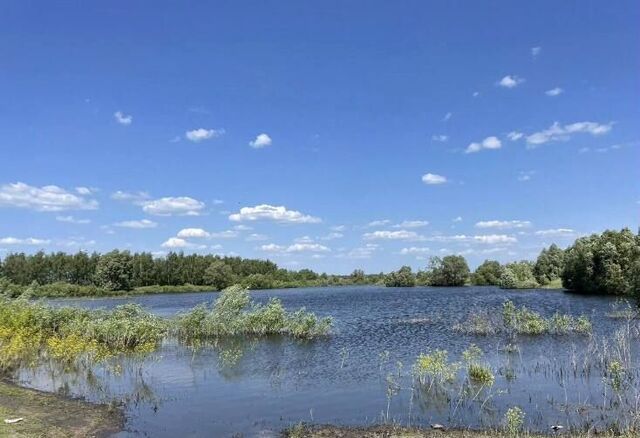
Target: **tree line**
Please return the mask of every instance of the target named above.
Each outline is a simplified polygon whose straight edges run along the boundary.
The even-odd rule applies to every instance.
[[[133,253],[115,250],[104,254],[79,252],[75,254],[39,252],[31,255],[20,253],[8,254],[0,263],[0,293],[15,295],[24,292],[26,285],[37,291],[35,295],[95,295],[110,291],[128,291],[135,289],[152,292],[161,287],[163,291],[188,290],[193,286],[221,290],[233,284],[240,284],[252,289],[363,284],[383,284],[389,287],[433,286],[494,285],[506,288],[562,287],[577,292],[622,295],[640,294],[640,234],[635,234],[628,229],[609,231],[577,239],[572,246],[562,249],[554,244],[542,250],[535,261],[521,261],[502,264],[494,260],[486,260],[472,273],[463,255],[430,258],[427,268],[414,273],[408,265],[387,274],[367,274],[359,268],[347,276],[319,274],[309,269],[289,270],[280,268],[273,262],[266,260],[178,253],[172,252],[164,257],[155,257],[149,252]],[[56,285],[52,287],[37,289],[37,285]]]
[[[504,265],[494,260],[485,260],[472,274],[464,257],[459,255],[431,258],[425,270],[421,270],[414,274],[409,266],[404,266],[397,271],[389,273],[384,279],[385,285],[391,287],[409,287],[417,285],[444,286],[462,286],[466,284],[483,285],[494,285],[506,289],[549,287],[563,287],[574,292],[620,295],[640,295],[640,234],[635,234],[626,228],[619,231],[608,230],[602,233],[579,238],[569,247],[563,250],[554,244],[542,250],[535,261],[526,260],[508,263]]]

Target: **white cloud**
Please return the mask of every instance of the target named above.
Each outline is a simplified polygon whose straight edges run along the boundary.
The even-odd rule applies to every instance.
[[[526,228],[531,226],[531,221],[511,220],[508,221],[492,220],[489,221],[480,221],[475,224],[475,227],[480,228],[488,228],[505,229],[522,228]]]
[[[317,253],[330,252],[331,250],[327,247],[323,245],[315,243],[295,243],[291,245],[287,246],[277,245],[278,244],[270,244],[262,245],[260,248],[262,251],[274,253],[299,253],[308,252]]]
[[[368,227],[372,227],[383,226],[389,224],[391,221],[387,219],[382,219],[384,220],[376,220],[372,221],[367,224]]]
[[[572,229],[562,228],[558,228],[556,229],[549,229],[536,231],[535,234],[539,236],[571,236],[577,233]]]
[[[377,244],[370,243],[360,247],[355,248],[343,254],[336,256],[342,258],[357,259],[367,259],[371,258],[374,253],[376,252],[379,247]]]
[[[411,247],[407,248],[402,248],[400,252],[401,255],[423,255],[430,252],[430,249],[426,247]]]
[[[136,220],[123,221],[115,223],[114,226],[126,228],[139,229],[145,229],[154,228],[158,225],[156,222],[146,219]]]
[[[480,95],[480,92],[476,91],[472,93],[472,97],[476,98],[477,97]]]
[[[70,210],[90,210],[97,209],[99,204],[96,200],[90,199],[83,196],[74,194],[54,185],[50,185],[41,187],[34,187],[21,182],[0,185],[0,206],[23,208],[46,212]]]
[[[213,239],[221,239],[234,238],[238,236],[239,235],[238,231],[234,230],[224,230],[226,231],[217,232],[213,232],[209,234],[209,237]]]
[[[129,125],[132,123],[133,117],[130,115],[126,115],[122,112],[121,111],[117,111],[114,113],[114,117],[117,122],[122,125]]]
[[[518,174],[518,178],[517,176],[518,181],[525,182],[531,180],[531,179],[535,173],[535,171],[520,171]]]
[[[432,185],[436,185],[443,184],[447,182],[447,178],[441,175],[434,174],[430,173],[427,173],[422,176],[422,180],[425,184]]]
[[[380,230],[372,232],[363,234],[363,239],[368,240],[418,240],[422,237],[413,231],[403,230],[394,231]]]
[[[184,239],[175,237],[171,237],[163,243],[162,244],[161,246],[165,248],[185,248],[190,246],[191,244]]]
[[[346,228],[346,226],[344,225],[336,225],[338,226],[333,226],[329,228],[333,231],[340,232],[341,232],[345,230]]]
[[[393,226],[395,228],[420,228],[429,225],[429,221],[419,220],[405,220]]]
[[[51,241],[48,239],[26,238],[22,239],[13,237],[5,237],[0,239],[0,244],[9,245],[27,245],[31,246],[44,245],[48,245]]]
[[[460,216],[457,217],[452,220],[454,223],[458,223],[463,221],[463,218]]]
[[[454,113],[448,112],[447,112],[443,118],[442,121],[445,122],[449,121],[451,118],[453,114]]]
[[[473,243],[491,244],[500,243],[506,244],[518,242],[515,237],[502,234],[500,235],[494,234],[492,235],[475,235],[471,236],[465,235],[457,235],[445,236],[441,235],[437,236],[426,237],[421,240],[440,242],[450,242]]]
[[[270,136],[269,135],[265,133],[260,133],[262,134],[257,135],[255,139],[249,142],[249,145],[253,148],[258,149],[266,147],[271,145],[272,144],[272,140]]]
[[[87,224],[91,222],[91,220],[87,219],[78,219],[74,217],[69,215],[70,216],[57,216],[56,219],[57,221],[76,224]]]
[[[333,240],[338,239],[344,237],[344,234],[343,234],[339,232],[331,232],[324,236],[320,238],[323,240]]]
[[[548,90],[544,93],[548,96],[554,97],[559,95],[563,93],[564,91],[563,89],[559,87],[555,87],[555,88]]]
[[[246,241],[263,241],[268,239],[268,236],[263,234],[256,233],[252,233],[245,238]]]
[[[485,138],[481,143],[470,143],[465,152],[468,153],[473,153],[478,152],[484,149],[493,150],[501,148],[502,144],[498,138],[494,136],[490,136]]]
[[[525,135],[521,132],[516,131],[512,131],[508,133],[507,136],[511,141],[516,141],[522,138]]]
[[[552,126],[542,131],[537,132],[527,136],[526,141],[531,148],[544,143],[555,141],[568,141],[573,134],[582,133],[590,134],[596,136],[608,133],[612,128],[613,123],[603,124],[595,122],[585,121],[565,125],[561,125],[557,122],[554,122]]]
[[[531,54],[533,58],[536,58],[541,53],[542,49],[542,48],[538,46],[539,47],[532,47],[531,50]]]
[[[78,194],[85,196],[91,195],[95,190],[87,187],[79,186],[81,187],[76,187],[75,189]]]
[[[293,224],[308,223],[319,223],[322,219],[304,214],[298,211],[290,210],[283,206],[274,206],[266,204],[261,204],[253,207],[242,207],[239,212],[229,215],[229,219],[236,222],[245,221],[250,221],[267,220],[279,223],[289,223]]]
[[[141,191],[135,192],[128,192],[119,190],[111,194],[111,198],[115,200],[122,201],[131,202],[135,203],[143,201],[149,199],[150,195],[146,192]]]
[[[509,88],[514,88],[525,81],[525,79],[514,75],[506,75],[496,84],[502,87]]]
[[[146,201],[141,203],[144,212],[149,214],[161,216],[180,215],[187,215],[192,216],[199,215],[206,205],[202,202],[189,197],[164,197],[159,199]]]
[[[208,129],[200,128],[185,132],[185,137],[189,140],[196,143],[213,138],[220,137],[225,133],[224,129]]]
[[[441,142],[447,142],[449,138],[447,135],[441,134],[439,135],[433,135],[432,137],[432,141]]]
[[[210,236],[210,233],[200,228],[184,228],[177,233],[177,237],[182,238],[205,238]]]

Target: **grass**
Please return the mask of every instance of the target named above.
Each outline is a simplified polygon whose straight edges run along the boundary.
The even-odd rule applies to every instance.
[[[394,425],[377,425],[365,427],[355,427],[326,425],[312,426],[301,424],[297,424],[284,431],[283,435],[288,438],[439,438],[511,438],[515,436],[504,430],[477,430],[453,429],[444,431],[427,428],[405,427]],[[541,434],[522,432],[516,436],[522,438],[540,438],[554,436],[561,436],[565,438],[594,438],[593,434],[582,432],[564,432],[559,435],[553,434]],[[633,438],[638,436],[631,434],[621,435],[605,434],[596,435],[601,438],[612,438],[616,436],[620,438]]]
[[[552,280],[548,283],[546,284],[541,286],[542,289],[564,289],[563,285],[562,284],[562,280],[559,278]]]
[[[49,437],[54,438],[71,437],[108,436],[121,430],[125,419],[120,411],[109,406],[93,404],[77,400],[72,400],[41,392],[22,388],[0,381],[0,437]],[[21,422],[13,424],[5,424],[3,420],[10,418],[24,418]]]

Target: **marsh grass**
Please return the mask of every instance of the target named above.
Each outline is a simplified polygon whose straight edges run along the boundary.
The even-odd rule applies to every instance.
[[[319,318],[303,309],[292,312],[288,312],[277,298],[270,299],[267,304],[263,305],[251,302],[248,290],[240,286],[232,286],[223,291],[212,307],[201,305],[191,311],[179,315],[173,323],[173,328],[179,339],[189,342],[199,340],[235,336],[248,336],[286,335],[298,338],[310,339],[328,334],[331,324],[331,318]]]

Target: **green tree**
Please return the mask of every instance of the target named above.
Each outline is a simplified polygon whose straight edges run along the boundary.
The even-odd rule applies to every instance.
[[[132,258],[128,251],[122,251],[115,250],[101,256],[97,264],[94,280],[97,286],[111,291],[120,290],[130,290],[133,274]]]
[[[640,259],[640,235],[633,234],[628,228],[618,231],[608,230],[599,235],[597,234],[577,239],[575,243],[564,252],[564,268],[561,276],[564,288],[583,293],[597,293],[619,295],[634,295],[638,293],[636,278],[637,264]]]
[[[477,285],[499,285],[502,274],[503,268],[499,262],[494,260],[485,260],[476,270],[472,276],[472,282]]]
[[[430,277],[430,284],[433,286],[463,286],[466,282],[468,280],[470,271],[466,260],[463,256],[449,255],[441,259],[438,257],[432,257],[430,260],[428,269]]]
[[[415,286],[416,281],[410,266],[402,266],[398,271],[392,272],[386,275],[384,279],[384,283],[386,287],[411,287]]]
[[[222,290],[232,285],[235,280],[235,276],[231,267],[221,260],[215,260],[207,267],[204,273],[204,280],[205,284],[213,286],[217,290]]]
[[[560,278],[564,265],[564,251],[553,243],[548,249],[543,249],[539,255],[536,261],[533,272],[536,279],[540,284],[545,285]]]
[[[504,267],[500,280],[500,287],[504,289],[518,289],[535,288],[539,286],[533,273],[534,263],[529,261],[522,261],[509,263]]]

